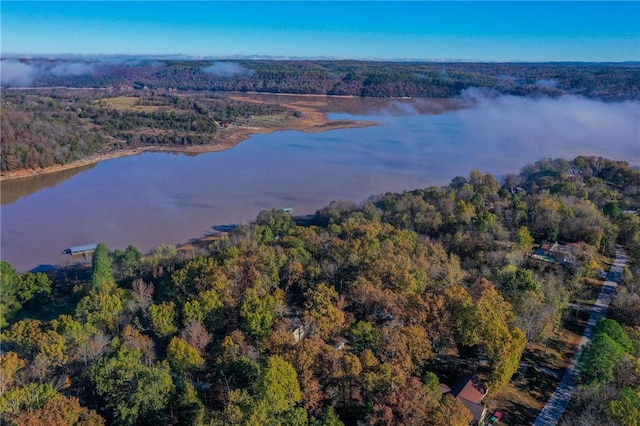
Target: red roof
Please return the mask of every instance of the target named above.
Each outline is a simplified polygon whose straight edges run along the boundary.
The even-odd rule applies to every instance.
[[[476,375],[466,375],[458,378],[451,387],[451,392],[454,397],[465,399],[478,405],[488,391],[484,385]]]

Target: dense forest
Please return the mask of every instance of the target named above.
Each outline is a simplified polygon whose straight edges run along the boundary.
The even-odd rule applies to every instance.
[[[609,100],[640,99],[640,68],[637,63],[602,64],[598,63],[430,63],[306,60],[240,60],[236,61],[168,60],[105,57],[83,60],[61,59],[20,59],[21,63],[32,77],[28,82],[23,78],[16,82],[3,77],[3,85],[49,87],[108,87],[126,85],[136,89],[161,89],[258,92],[386,97],[430,97],[445,98],[458,96],[464,88],[475,87],[493,89],[500,93],[520,96],[573,94]],[[8,62],[18,59],[3,59]]]
[[[468,425],[473,415],[460,401],[440,391],[440,384],[451,384],[460,374],[475,373],[494,396],[507,386],[516,372],[524,352],[548,339],[571,318],[570,304],[580,300],[604,270],[617,242],[632,257],[610,309],[610,319],[600,322],[581,359],[582,384],[562,424],[638,425],[640,398],[640,171],[624,162],[582,156],[572,160],[544,159],[501,181],[479,171],[453,178],[450,185],[375,196],[363,203],[333,202],[302,221],[281,210],[261,211],[254,223],[242,225],[198,251],[182,252],[164,245],[143,256],[135,247],[111,251],[100,243],[89,267],[17,275],[8,263],[2,262],[0,418],[6,425],[130,425],[137,424],[240,425]],[[540,260],[530,255],[544,243],[557,241],[573,249],[565,258]],[[505,411],[506,424],[532,423]]]
[[[2,138],[0,169],[2,173],[26,169],[37,169],[66,164],[82,159],[92,154],[149,146],[164,147],[179,147],[215,145],[219,142],[220,130],[225,123],[242,118],[278,114],[295,114],[295,112],[274,104],[241,102],[214,96],[139,93],[134,96],[109,96],[107,92],[52,90],[41,92],[3,93],[0,115]]]

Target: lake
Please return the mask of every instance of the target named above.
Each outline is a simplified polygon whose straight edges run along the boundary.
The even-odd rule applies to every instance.
[[[607,103],[570,96],[554,99],[529,99],[506,96],[487,96],[470,91],[461,98],[465,108],[452,110],[449,102],[428,100],[332,99],[327,107],[331,117],[378,121],[378,126],[313,133],[286,131],[254,136],[230,150],[196,155],[150,153],[104,161],[95,165],[32,178],[2,182],[1,232],[0,257],[22,272],[42,264],[67,264],[73,261],[61,251],[71,246],[104,241],[111,249],[135,245],[145,252],[160,244],[177,244],[212,232],[212,226],[252,221],[261,209],[293,207],[298,214],[312,213],[333,200],[363,201],[373,194],[447,184],[457,175],[467,176],[474,169],[499,175],[518,172],[526,164],[545,157],[574,158],[579,155],[596,155],[640,165],[640,102]]]

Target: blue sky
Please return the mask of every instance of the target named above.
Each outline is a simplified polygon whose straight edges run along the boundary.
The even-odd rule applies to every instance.
[[[13,2],[3,0],[1,6],[1,54],[131,54],[230,57],[238,55],[260,55],[284,57],[323,57],[353,59],[402,59],[435,60],[449,59],[499,61],[640,61],[640,1],[620,2],[482,2],[238,2],[157,2],[153,1],[71,2]]]

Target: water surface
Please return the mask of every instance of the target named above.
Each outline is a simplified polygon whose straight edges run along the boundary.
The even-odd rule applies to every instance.
[[[640,109],[638,103],[606,104],[577,98],[540,101],[506,97],[474,100],[475,106],[463,110],[430,109],[434,114],[420,113],[424,101],[373,101],[369,108],[364,100],[350,101],[332,106],[335,118],[360,118],[379,122],[379,126],[314,133],[286,131],[254,136],[230,150],[196,155],[148,153],[105,161],[86,169],[78,169],[31,180],[2,182],[1,235],[1,257],[22,272],[41,264],[64,264],[72,260],[61,252],[65,247],[104,241],[112,250],[132,244],[144,251],[163,243],[175,244],[212,232],[212,226],[253,220],[261,209],[292,207],[299,213],[311,213],[333,200],[363,201],[373,194],[446,184],[457,175],[465,176],[474,169],[499,175],[518,171],[523,165],[544,157],[562,157],[571,159],[578,155],[599,155],[640,164]]]

